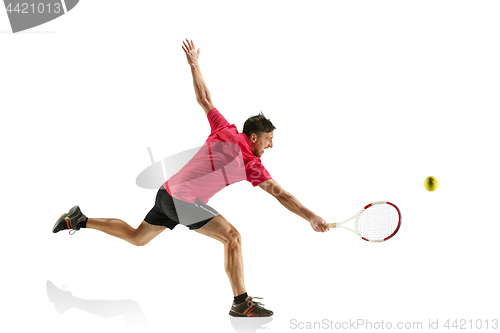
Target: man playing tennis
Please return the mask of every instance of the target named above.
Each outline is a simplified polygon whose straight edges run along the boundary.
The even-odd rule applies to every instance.
[[[167,228],[172,229],[179,223],[187,226],[192,230],[220,241],[224,244],[224,265],[235,297],[229,315],[239,317],[268,317],[274,313],[264,308],[262,304],[248,296],[244,283],[241,237],[237,230],[221,215],[214,209],[206,204],[211,197],[226,186],[241,180],[250,181],[253,186],[259,186],[278,200],[284,207],[308,221],[313,229],[318,232],[328,231],[325,220],[306,208],[292,195],[284,190],[269,174],[262,164],[261,159],[265,149],[273,147],[273,137],[275,126],[262,115],[251,117],[244,124],[243,133],[239,133],[234,125],[228,123],[213,105],[210,93],[203,79],[198,62],[200,50],[196,51],[193,41],[185,40],[182,46],[191,69],[197,101],[204,110],[211,127],[211,133],[204,145],[194,157],[176,174],[163,184],[157,193],[155,205],[147,215],[139,227],[135,229],[121,219],[87,218],[77,205],[59,218],[53,228],[53,233],[70,228],[74,233],[81,228],[92,228],[125,240],[137,246],[145,245]]]

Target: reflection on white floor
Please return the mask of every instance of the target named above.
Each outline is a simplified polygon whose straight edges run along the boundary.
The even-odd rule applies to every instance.
[[[263,325],[270,323],[273,319],[272,317],[256,318],[244,318],[230,317],[231,326],[232,326],[236,333],[252,333],[257,332],[258,329],[261,330],[269,329],[270,328]]]
[[[53,303],[58,314],[63,315],[68,309],[78,309],[102,318],[110,318],[119,316],[123,316],[129,332],[133,333],[138,332],[155,332],[160,330],[151,327],[141,307],[136,301],[128,299],[124,300],[91,300],[78,297],[73,295],[65,285],[62,289],[54,285],[51,281],[47,281],[46,286],[48,297],[51,303]],[[259,318],[241,318],[229,317],[232,328],[238,333],[251,333],[271,328],[263,326],[273,321],[273,317]]]
[[[119,316],[123,316],[129,329],[129,332],[150,332],[152,330],[139,304],[132,300],[90,300],[81,298],[74,296],[67,288],[61,289],[55,286],[51,281],[47,281],[46,286],[49,299],[55,306],[56,311],[62,315],[69,309],[76,308],[103,318],[109,318]]]

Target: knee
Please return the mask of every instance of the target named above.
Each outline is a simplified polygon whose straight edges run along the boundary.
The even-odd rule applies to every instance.
[[[133,244],[134,245],[140,247],[147,245],[149,242],[149,240],[141,239],[134,239]]]
[[[144,246],[149,242],[147,242],[140,240],[135,240],[131,243],[134,245],[140,247]]]
[[[144,246],[148,244],[150,240],[145,238],[146,237],[141,236],[136,234],[137,235],[133,235],[131,239],[131,243],[136,246],[140,247]]]
[[[225,246],[231,249],[239,248],[241,247],[241,243],[242,241],[240,233],[233,227],[234,228],[231,228],[227,234],[226,239]]]

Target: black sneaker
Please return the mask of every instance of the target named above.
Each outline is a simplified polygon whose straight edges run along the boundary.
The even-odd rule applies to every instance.
[[[273,315],[273,312],[264,308],[263,306],[264,304],[254,301],[252,297],[248,296],[244,302],[240,304],[235,304],[233,300],[232,308],[229,313],[230,316],[237,317],[269,317]],[[258,297],[254,297],[257,299],[263,299]]]
[[[53,228],[53,233],[56,233],[62,230],[70,230],[70,235],[71,234],[74,234],[74,232],[78,231],[80,228],[78,224],[86,220],[86,216],[80,210],[79,206],[75,206],[67,213],[62,215],[56,222]],[[73,233],[71,231],[73,229]]]

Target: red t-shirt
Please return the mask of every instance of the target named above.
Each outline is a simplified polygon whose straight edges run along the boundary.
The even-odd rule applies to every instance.
[[[253,155],[247,136],[243,133],[239,133],[234,124],[229,124],[225,118],[214,108],[207,115],[211,128],[211,133],[205,143],[191,160],[176,174],[163,184],[171,196],[177,199],[193,203],[198,199],[203,203],[207,203],[212,196],[227,186],[242,180],[248,180],[254,186],[272,178],[262,164],[261,159]]]

